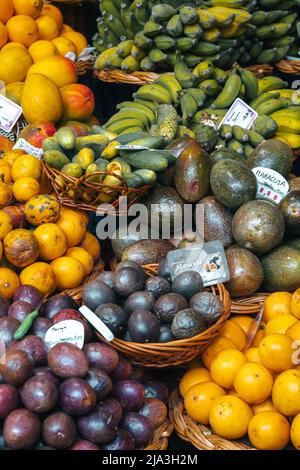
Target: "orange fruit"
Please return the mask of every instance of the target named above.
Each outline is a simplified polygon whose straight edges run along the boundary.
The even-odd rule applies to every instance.
[[[8,33],[6,28],[4,24],[0,21],[0,49],[7,43],[8,37]]]
[[[261,363],[260,357],[259,355],[259,351],[258,347],[251,347],[245,352],[245,356],[247,360],[247,362],[260,363]]]
[[[196,367],[198,368],[191,369],[186,372],[185,373],[182,378],[180,382],[179,387],[180,394],[184,397],[188,390],[193,386],[200,383],[209,381],[211,380],[209,372],[206,368],[202,367]]]
[[[1,0],[0,5],[0,21],[6,24],[9,19],[13,16],[14,12],[14,8],[13,1],[11,0]]]
[[[248,362],[241,366],[235,374],[233,384],[235,390],[243,400],[250,404],[256,404],[264,401],[269,398],[272,392],[273,380],[272,374],[262,364],[252,363]]]
[[[19,178],[14,182],[13,187],[13,194],[16,200],[20,202],[25,202],[27,201],[36,195],[38,195],[40,191],[40,187],[39,183],[36,179],[29,177],[21,177],[23,178]]]
[[[78,247],[72,247],[67,249],[66,255],[74,258],[80,261],[84,267],[85,271],[85,276],[87,276],[92,272],[93,268],[93,261],[92,257],[84,248]]]
[[[73,42],[69,39],[65,37],[58,37],[54,39],[53,38],[52,42],[55,46],[57,49],[60,55],[65,56],[68,52],[72,52],[76,54],[76,48]]]
[[[42,295],[49,295],[53,293],[56,288],[56,281],[54,272],[51,265],[44,262],[36,262],[27,267],[22,270],[20,274],[20,278],[21,284],[26,285],[32,285],[38,289]]]
[[[27,15],[16,15],[9,19],[6,25],[10,41],[18,42],[22,44],[26,47],[30,47],[30,45],[39,39],[39,32],[37,24],[34,19]],[[16,79],[12,81],[17,81]]]
[[[33,233],[37,240],[39,248],[40,256],[43,260],[52,260],[57,258],[63,255],[67,248],[67,242],[65,234],[59,226],[53,223],[45,223],[36,228]]]
[[[12,181],[12,167],[8,162],[0,160],[0,180],[4,181],[6,183],[11,183]]]
[[[74,30],[71,26],[64,24],[63,23],[60,33],[61,35],[68,32],[73,32]]]
[[[13,199],[13,195],[12,190],[10,185],[1,181],[0,182],[0,208],[10,205]]]
[[[184,397],[184,402],[185,408],[189,416],[196,421],[202,424],[209,424],[209,416],[210,410],[213,404],[214,400],[225,395],[225,391],[218,385],[213,382],[207,381],[195,385],[190,388],[186,393]]]
[[[274,292],[268,296],[264,303],[264,310],[263,319],[265,323],[266,323],[273,318],[278,315],[289,314],[291,313],[291,305],[292,295],[288,292]]]
[[[293,293],[290,307],[291,311],[291,314],[300,319],[300,288],[299,288]]]
[[[296,369],[290,369],[281,373],[276,379],[274,383],[272,395],[272,399],[275,409],[286,416],[296,416],[300,411],[300,371]]]
[[[276,334],[276,333],[281,334],[285,334],[288,328],[297,322],[297,318],[292,315],[287,314],[283,315],[279,315],[275,317],[266,324],[265,329],[265,335]]]
[[[235,316],[230,318],[231,321],[239,325],[242,329],[246,335],[247,335],[250,329],[254,319],[252,317],[245,315],[237,315]]]
[[[45,16],[43,15],[49,16],[53,19],[54,19],[56,23],[59,30],[60,31],[63,25],[63,16],[59,8],[51,4],[44,4],[41,12],[41,16]]]
[[[79,215],[82,219],[86,226],[88,226],[89,222],[89,217],[88,212],[81,210],[73,208],[71,210],[69,207],[62,205],[61,208],[61,212],[66,211],[70,211],[70,210],[75,213]]]
[[[85,276],[85,272],[84,267],[81,262],[76,259],[72,257],[67,256],[63,256],[58,258],[51,262],[51,266],[54,272],[56,280],[57,288],[61,290],[78,287],[82,282]]]
[[[275,411],[264,411],[254,416],[250,421],[248,431],[249,438],[253,446],[261,450],[279,450],[284,448],[288,444],[290,436],[290,426],[288,420],[281,414]]]
[[[15,266],[20,267],[24,267],[29,265],[35,262],[39,255],[38,244],[36,239],[31,231],[26,229],[14,229],[7,234],[4,239],[4,249],[5,255],[8,261]]]
[[[289,337],[294,341],[296,340],[300,340],[300,321],[297,321],[297,322],[293,324],[287,329],[286,334]]]
[[[3,161],[5,161],[11,165],[20,157],[18,156],[24,155],[25,152],[22,150],[18,149],[16,150],[12,150],[4,153],[2,160]]]
[[[210,373],[212,380],[222,387],[229,389],[232,388],[233,384],[234,375],[239,369],[246,361],[245,355],[241,352],[235,349],[227,349],[218,353],[212,361],[210,368]]]
[[[228,395],[216,399],[212,404],[209,415],[209,423],[216,434],[227,439],[238,439],[247,434],[248,426],[253,414],[251,409],[248,404],[244,402],[241,398],[232,395]]]
[[[100,242],[98,240],[94,235],[87,231],[84,237],[79,246],[85,249],[92,256],[94,263],[98,260],[100,256],[101,250]]]
[[[202,356],[202,360],[204,365],[209,369],[212,361],[217,354],[221,351],[222,351],[226,349],[237,349],[237,347],[235,343],[231,340],[227,338],[218,336],[220,337],[218,337],[212,341],[203,353]]]
[[[70,39],[74,44],[76,48],[76,52],[78,56],[88,45],[87,41],[84,35],[78,32],[74,31],[70,31],[62,33],[61,32],[61,36]]]
[[[281,372],[285,370],[289,369],[293,367],[292,358],[293,353],[292,344],[292,340],[288,336],[280,334],[272,334],[265,337],[261,342],[259,346],[259,353],[261,360],[262,364],[269,369],[275,372]]]
[[[19,157],[14,163],[12,167],[12,177],[15,182],[18,178],[25,177],[30,177],[39,180],[41,176],[41,161],[32,155],[27,154]]]
[[[0,52],[0,80],[4,81],[7,85],[16,82],[23,82],[29,69],[32,65],[32,60],[30,55],[27,50],[19,47],[13,47]]]
[[[6,235],[12,230],[13,230],[13,226],[11,218],[8,214],[1,210],[0,211],[0,240],[3,240]]]
[[[26,202],[24,209],[26,219],[31,225],[38,226],[44,223],[50,223],[54,222],[58,219],[60,210],[60,206],[59,202],[55,196],[51,195],[40,194],[35,196]]]
[[[3,245],[1,241],[0,242],[0,261],[3,255]]]
[[[237,347],[237,349],[241,350],[245,347],[246,343],[246,336],[242,328],[236,323],[230,320],[228,320],[220,331],[220,335],[221,337],[225,337],[229,339],[235,343]]]
[[[39,34],[39,38],[44,40],[48,40],[50,41],[57,37],[59,34],[59,30],[57,24],[53,18],[49,16],[40,16],[36,21],[38,28]]]
[[[55,45],[52,41],[44,40],[39,40],[32,44],[28,50],[34,62],[35,63],[48,57],[54,56],[59,54],[59,52]]]
[[[13,0],[14,9],[16,15],[27,15],[35,19],[39,16],[42,10],[43,4],[43,0]]]
[[[9,42],[2,47],[1,51],[4,51],[10,49],[14,47],[18,47],[24,49],[22,50],[27,50],[25,46],[23,44],[15,42]]]
[[[20,283],[18,275],[13,271],[10,269],[2,267],[0,267],[0,295],[6,298],[7,299],[11,299],[13,296],[17,288],[19,287]]]
[[[295,448],[299,450],[300,448],[300,414],[297,414],[294,418],[291,425],[290,436],[292,443]]]
[[[71,210],[65,210],[61,212],[59,217],[56,223],[57,223],[64,232],[67,238],[67,243],[69,247],[78,245],[83,239],[85,235],[86,231],[86,226],[82,219],[80,215]]]
[[[252,405],[252,410],[254,414],[258,414],[265,411],[275,411],[275,409],[271,399],[270,399],[258,404]]]

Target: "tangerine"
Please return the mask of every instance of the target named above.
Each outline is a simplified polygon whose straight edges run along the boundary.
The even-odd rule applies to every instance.
[[[237,349],[237,347],[235,343],[230,339],[223,337],[220,336],[216,338],[216,339],[212,341],[203,353],[202,356],[202,360],[205,367],[209,369],[212,361],[217,354],[221,351],[225,350],[226,349]]]
[[[80,214],[78,214],[71,210],[62,210],[60,215],[56,223],[57,223],[64,232],[67,238],[68,247],[75,246],[79,244],[83,239],[85,235],[86,231],[86,226]]]
[[[284,448],[288,444],[290,436],[290,426],[288,420],[281,414],[276,411],[264,411],[255,415],[250,421],[248,431],[249,438],[254,447],[261,450],[279,450]]]
[[[6,213],[4,211],[0,210],[0,240],[3,240],[6,235],[13,229],[13,225],[11,217]]]
[[[34,231],[34,235],[37,240],[39,248],[40,256],[43,260],[52,260],[57,258],[63,255],[67,248],[67,240],[65,235],[61,228],[57,225],[53,223],[46,223],[37,227]]]
[[[272,399],[275,409],[281,413],[286,416],[296,416],[300,411],[300,371],[296,369],[290,369],[281,373],[276,379],[274,383],[272,395]]]
[[[294,418],[291,425],[290,436],[292,443],[295,448],[299,450],[300,448],[300,413],[294,417]]]
[[[212,404],[209,415],[209,423],[216,434],[227,439],[238,439],[247,434],[248,426],[253,414],[250,406],[237,396],[231,395],[227,395],[216,399]]]
[[[20,283],[18,275],[13,271],[10,269],[4,267],[0,267],[0,295],[6,298],[7,299],[11,299],[13,296],[17,288],[19,287]]]
[[[79,247],[72,247],[67,249],[66,256],[70,256],[80,261],[84,267],[85,272],[85,276],[87,276],[92,272],[93,268],[93,259],[91,255],[83,248]]]
[[[293,352],[292,345],[292,341],[287,335],[277,334],[272,334],[265,337],[261,342],[259,346],[259,353],[261,360],[262,364],[269,369],[275,372],[281,372],[285,370],[289,369],[293,367],[292,358]]]
[[[185,373],[182,378],[179,385],[179,390],[182,397],[184,397],[188,390],[193,386],[200,383],[210,381],[210,376],[209,372],[206,368],[202,367],[197,367],[192,369],[191,369],[186,372]]]
[[[39,32],[37,24],[33,18],[27,15],[16,15],[9,19],[6,25],[9,37],[9,41],[18,42],[22,44],[28,48],[32,44],[39,39]],[[17,81],[16,79],[11,81]]]
[[[236,373],[239,369],[246,361],[245,355],[241,352],[235,349],[227,349],[220,352],[216,355],[212,361],[210,368],[210,373],[212,380],[222,387],[228,389],[232,388],[233,384],[233,380]]]
[[[265,323],[266,323],[276,316],[278,315],[289,314],[291,313],[291,306],[292,294],[288,292],[274,292],[268,296],[264,303],[264,308],[263,319]]]
[[[271,399],[270,399],[258,404],[252,405],[252,410],[254,414],[258,414],[265,411],[275,411],[275,409],[273,403]]]
[[[16,200],[20,202],[25,202],[32,198],[33,197],[39,194],[40,190],[40,186],[39,182],[35,179],[30,177],[21,177],[16,180],[13,185],[13,194]]]
[[[291,314],[295,316],[296,318],[300,319],[300,288],[298,288],[292,295],[291,303],[290,307],[291,311]]]
[[[101,247],[99,242],[97,238],[92,234],[90,232],[86,232],[85,236],[84,237],[79,246],[85,249],[92,256],[94,263],[99,259],[101,251]]]
[[[268,399],[272,392],[273,382],[273,377],[269,370],[261,364],[253,363],[248,362],[242,365],[235,374],[233,384],[236,391],[243,400],[249,404],[255,404],[260,403]]]
[[[51,263],[51,266],[54,272],[56,280],[57,288],[61,290],[73,288],[78,287],[82,282],[85,276],[85,272],[84,267],[81,262],[74,258],[69,256],[65,256],[54,259]]]
[[[235,343],[237,347],[237,349],[242,350],[246,345],[246,336],[242,328],[236,323],[230,320],[228,320],[220,331],[220,335],[221,337],[225,337],[229,339]]]
[[[272,334],[285,334],[289,327],[296,323],[298,319],[294,316],[289,314],[285,314],[283,315],[279,315],[275,317],[266,324],[265,329],[265,334],[266,336]]]
[[[209,416],[210,410],[213,404],[216,399],[225,395],[225,391],[218,385],[210,381],[199,383],[190,388],[186,393],[184,397],[184,402],[185,408],[189,416],[196,421],[202,424],[209,424]]]
[[[20,276],[20,280],[22,285],[31,285],[35,287],[39,290],[42,295],[49,295],[53,293],[56,288],[56,281],[53,269],[50,265],[44,262],[36,262],[25,268],[21,271]]]
[[[15,182],[18,178],[25,177],[30,177],[39,180],[41,176],[41,170],[42,172],[41,164],[40,160],[33,156],[34,155],[26,154],[18,157],[12,167],[12,177]]]

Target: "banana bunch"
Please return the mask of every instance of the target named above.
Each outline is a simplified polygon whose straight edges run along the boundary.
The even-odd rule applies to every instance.
[[[123,2],[116,0],[100,0],[100,10],[102,15],[98,20],[98,35],[93,41],[98,52],[106,54],[106,49],[118,48],[113,54],[112,60],[105,60],[101,55],[96,65],[97,69],[110,68],[119,68],[129,73],[137,70],[150,71],[165,69],[172,72],[179,54],[188,67],[193,68],[202,61],[209,60],[218,67],[227,70],[237,61],[242,67],[252,64],[272,63],[290,55],[297,55],[299,48],[295,43],[297,23],[299,11],[292,11],[288,0],[280,4],[280,9],[267,9],[262,1],[257,6],[255,1],[233,0],[210,0],[191,3],[182,1],[172,1],[161,3],[155,1],[141,0]]]

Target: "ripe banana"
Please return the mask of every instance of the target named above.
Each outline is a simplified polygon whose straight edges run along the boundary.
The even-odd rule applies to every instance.
[[[193,75],[199,80],[203,81],[203,80],[211,78],[214,72],[215,67],[214,66],[211,61],[203,61],[198,64],[193,70]]]
[[[241,79],[237,74],[233,74],[228,77],[223,90],[212,104],[211,107],[214,109],[221,109],[230,107],[237,97],[239,95],[242,83]]]
[[[300,134],[293,133],[289,132],[278,132],[274,135],[273,139],[280,140],[288,144],[292,149],[296,149],[300,148]]]
[[[287,88],[288,84],[280,78],[275,76],[268,76],[263,78],[259,79],[258,84],[259,90],[258,94],[260,95],[265,92],[279,89],[283,88]]]

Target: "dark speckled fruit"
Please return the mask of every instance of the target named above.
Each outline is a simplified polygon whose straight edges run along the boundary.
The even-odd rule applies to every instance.
[[[211,187],[215,197],[223,204],[228,207],[234,209],[239,207],[249,201],[255,199],[256,195],[257,187],[256,177],[250,168],[247,167],[244,163],[228,159],[229,160],[221,160],[213,166],[210,177]]]
[[[261,260],[265,278],[264,279],[264,286],[269,291],[293,291],[300,287],[300,252],[293,248],[286,246],[280,246],[264,256]]]
[[[226,249],[229,246],[233,243],[232,230],[232,218],[233,216],[231,211],[220,203],[214,196],[208,196],[201,199],[198,204],[204,204],[204,238],[207,242],[211,241],[218,240],[223,244]]]
[[[254,252],[259,255],[266,253],[276,247],[281,241],[283,237],[285,229],[285,225],[283,217],[279,209],[274,205],[266,201],[260,200],[253,200],[255,201],[250,201],[239,208],[234,215],[232,227],[234,238],[239,245]]]
[[[300,190],[295,190],[289,192],[281,202],[279,208],[284,218],[286,229],[289,234],[296,235],[300,235]]]

